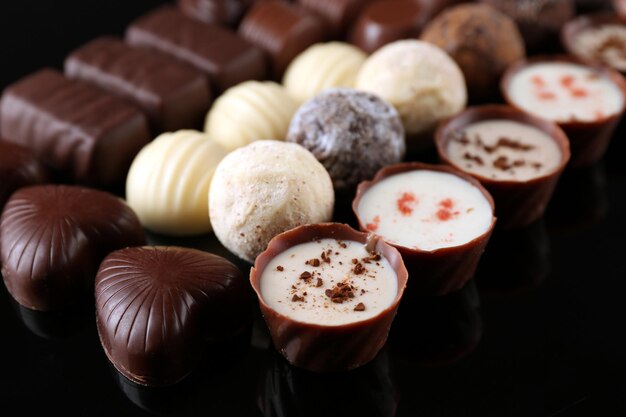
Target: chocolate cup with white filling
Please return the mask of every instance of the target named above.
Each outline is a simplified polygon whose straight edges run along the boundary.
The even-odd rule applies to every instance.
[[[567,55],[555,55],[553,56],[538,56],[517,62],[507,69],[501,81],[500,87],[502,95],[508,104],[525,112],[523,109],[519,108],[509,94],[509,86],[516,75],[522,70],[531,65],[544,62],[549,63],[557,62],[570,63],[586,66],[609,78],[621,91],[624,98],[622,108],[618,112],[593,121],[575,121],[557,122],[558,126],[562,128],[569,140],[570,144],[571,158],[569,164],[573,169],[592,165],[602,158],[607,149],[616,128],[626,108],[626,82],[620,73],[607,67],[589,64],[573,56]]]
[[[535,117],[511,107],[502,105],[488,105],[469,108],[463,112],[446,120],[439,125],[435,137],[438,154],[441,161],[464,172],[463,168],[452,162],[448,156],[447,148],[455,133],[474,123],[490,120],[503,120],[521,123],[538,129],[552,138],[559,148],[561,155],[561,160],[556,169],[544,175],[526,180],[498,180],[472,173],[467,173],[478,180],[489,191],[495,202],[498,228],[510,229],[523,227],[532,223],[542,217],[555,189],[561,174],[564,170],[570,158],[569,142],[564,132],[554,123]]]
[[[391,243],[401,254],[407,269],[412,278],[408,291],[412,296],[435,295],[443,295],[460,289],[473,277],[482,254],[488,242],[496,222],[496,217],[492,215],[492,221],[487,230],[467,243],[459,245],[430,250],[417,249]],[[443,165],[434,165],[415,162],[408,162],[382,168],[371,181],[365,181],[359,184],[352,206],[361,230],[367,230],[366,221],[359,216],[359,204],[362,198],[368,190],[381,181],[398,174],[419,170],[442,172],[457,176],[479,189],[491,207],[492,214],[495,210],[494,201],[488,191],[474,178],[451,167]]]
[[[250,275],[250,282],[258,297],[261,311],[269,328],[275,348],[293,365],[318,373],[346,371],[357,368],[371,361],[378,353],[384,345],[408,280],[408,273],[404,265],[400,252],[375,235],[359,232],[344,224],[332,223],[301,226],[280,234],[271,240],[266,250],[257,257]],[[301,322],[279,313],[265,303],[261,289],[261,282],[263,273],[270,260],[294,246],[305,243],[312,242],[326,238],[362,243],[385,258],[392,267],[397,277],[397,293],[392,303],[377,315],[368,319],[337,325],[325,325]]]
[[[567,53],[581,60],[590,64],[604,65],[610,67],[610,65],[590,56],[585,56],[578,53],[575,46],[578,35],[585,30],[604,25],[612,24],[626,26],[626,16],[621,17],[615,13],[598,13],[590,15],[583,15],[571,20],[562,27],[560,35],[563,47]],[[621,73],[626,75],[626,70],[621,71]]]

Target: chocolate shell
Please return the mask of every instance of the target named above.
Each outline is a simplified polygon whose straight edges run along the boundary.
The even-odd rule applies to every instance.
[[[341,36],[352,24],[361,10],[374,0],[298,0],[297,3],[324,19],[335,36]]]
[[[146,113],[150,120],[153,133],[197,127],[201,126],[210,104],[210,87],[204,74],[192,67],[157,52],[128,46],[120,39],[112,37],[103,37],[94,40],[72,52],[65,60],[65,74],[70,78],[89,82],[135,105]]]
[[[26,186],[46,183],[49,180],[47,170],[39,160],[26,148],[22,146],[8,142],[0,140],[0,212],[13,192],[21,188]]]
[[[239,28],[239,35],[246,40],[263,49],[270,55],[274,75],[277,79],[281,77],[289,64],[296,56],[313,44],[326,40],[326,28],[324,22],[314,15],[298,6],[280,1],[261,1],[254,5],[244,18]]]
[[[114,187],[123,183],[131,163],[137,153],[150,139],[150,135],[147,120],[139,110],[119,99],[83,82],[68,79],[54,69],[43,69],[11,85],[4,91],[0,105],[0,117],[1,137],[8,141],[26,146],[45,163],[62,175],[69,176],[72,180],[84,184],[106,187]]]
[[[373,360],[386,342],[390,327],[395,315],[408,280],[408,274],[398,251],[375,236],[359,232],[344,224],[332,223],[301,226],[281,234],[271,240],[266,250],[257,257],[250,274],[250,282],[258,297],[261,311],[269,328],[274,346],[291,364],[315,372],[334,372],[355,369]],[[264,302],[260,287],[260,283],[265,267],[274,257],[288,249],[299,244],[318,240],[328,238],[374,245],[374,250],[387,259],[396,272],[398,281],[398,292],[392,304],[376,316],[369,319],[341,325],[329,326],[300,322],[275,311]]]
[[[475,178],[487,189],[494,199],[498,221],[498,227],[511,229],[527,226],[542,217],[557,185],[558,181],[568,162],[570,157],[569,141],[564,132],[554,123],[532,116],[508,106],[496,105],[472,107],[440,124],[435,135],[437,148],[440,160],[445,163],[463,171],[449,160],[447,153],[448,145],[454,133],[469,125],[480,121],[497,119],[514,121],[526,124],[538,129],[550,136],[560,149],[562,157],[557,169],[545,175],[524,181],[497,180],[469,173]]]
[[[582,32],[597,26],[608,25],[626,26],[626,15],[621,16],[613,13],[599,13],[597,14],[580,16],[570,21],[562,27],[561,34],[561,41],[567,53],[591,64],[603,65],[611,67],[609,63],[603,61],[601,57],[590,54],[587,56],[577,53],[576,43],[578,35]],[[619,39],[613,39],[609,38],[609,40],[600,45],[599,49],[608,46],[612,48],[621,48],[623,51],[626,46],[619,43]],[[612,67],[625,75],[626,70]],[[626,2],[624,4],[626,8]]]
[[[493,217],[492,223],[487,231],[465,244],[428,251],[391,244],[400,252],[411,277],[411,284],[408,291],[412,296],[433,295],[442,295],[461,289],[474,275],[482,254],[486,247],[497,219]],[[361,230],[367,231],[366,223],[359,217],[358,207],[362,196],[375,184],[394,175],[415,170],[425,170],[442,172],[455,175],[472,184],[480,190],[494,210],[495,206],[491,196],[476,179],[451,167],[440,165],[433,165],[414,162],[393,165],[381,169],[371,181],[365,181],[358,185],[356,196],[353,201],[352,208],[357,218]]]
[[[603,66],[588,64],[575,57],[568,55],[557,55],[553,56],[538,56],[519,61],[508,68],[501,79],[500,88],[503,96],[508,104],[516,108],[515,103],[508,94],[508,87],[516,73],[529,65],[539,62],[567,62],[586,66],[592,68],[599,73],[607,77],[620,88],[625,99],[621,111],[592,122],[571,121],[558,123],[565,133],[570,143],[571,158],[569,164],[572,168],[588,167],[601,159],[604,155],[626,108],[626,82],[621,74],[614,70]]]
[[[206,24],[186,16],[172,6],[163,6],[139,18],[129,26],[126,32],[126,41],[131,45],[160,51],[191,65],[207,74],[215,91],[221,92],[235,85],[248,80],[260,80],[266,78],[267,68],[267,62],[263,51],[237,36],[229,29],[213,24]]]
[[[44,185],[23,188],[14,193],[7,203],[0,219],[0,257],[3,278],[9,292],[18,303],[30,309],[46,311],[66,309],[82,300],[86,300],[100,262],[110,252],[124,247],[144,244],[144,234],[138,219],[132,210],[120,199],[106,192],[74,186]]]
[[[247,9],[253,4],[255,0],[178,0],[177,3],[180,10],[188,16],[207,23],[214,23],[229,26],[235,26],[239,21]]]
[[[246,283],[237,267],[222,257],[198,250],[175,247],[144,247],[122,249],[112,253],[104,259],[97,274],[95,294],[98,332],[106,355],[119,372],[136,383],[156,386],[171,385],[183,379],[199,365],[210,344],[219,342],[242,331],[250,321],[250,301]]]
[[[350,42],[354,44],[366,52],[371,53],[383,46],[397,40],[412,38],[416,38],[428,20],[432,16],[431,9],[425,3],[414,0],[388,0],[373,2],[363,9],[349,35]]]

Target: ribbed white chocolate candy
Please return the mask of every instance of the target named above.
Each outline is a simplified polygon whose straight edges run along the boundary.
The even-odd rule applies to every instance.
[[[291,96],[301,103],[306,101],[326,89],[334,87],[354,87],[357,74],[367,57],[365,53],[355,46],[340,42],[317,43],[305,50],[294,59],[288,68],[283,80],[283,84]]]
[[[247,81],[229,89],[215,101],[206,119],[205,130],[208,136],[230,151],[246,145],[254,141],[264,139],[275,139],[284,140],[292,117],[298,106],[281,85],[270,81],[261,82],[257,81]]]
[[[324,167],[309,151],[297,144],[274,141],[257,141],[226,156],[216,169],[209,193],[209,205],[210,217],[216,236],[225,247],[241,258],[251,262],[264,250],[271,239],[278,234],[301,225],[331,221],[334,203],[334,192],[330,176]]]
[[[226,153],[224,149],[201,132],[190,130],[182,130],[174,133],[164,133],[142,149],[133,162],[127,177],[126,194],[128,203],[138,216],[143,226],[152,231],[173,236],[195,235],[210,232],[211,226],[208,215],[208,203],[207,198],[212,177],[215,169]]]

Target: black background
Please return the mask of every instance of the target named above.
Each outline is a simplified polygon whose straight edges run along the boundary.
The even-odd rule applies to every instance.
[[[275,416],[342,414],[416,416],[603,416],[626,415],[626,305],[624,298],[626,287],[625,245],[626,227],[626,126],[620,127],[603,162],[587,170],[566,173],[544,220],[526,230],[495,235],[475,280],[459,293],[438,299],[415,299],[404,302],[385,350],[373,364],[347,375],[319,377],[291,368],[271,349],[261,321],[254,326],[252,346],[213,352],[204,368],[183,385],[169,390],[142,390],[122,379],[111,369],[99,343],[90,309],[62,318],[29,315],[14,304],[4,288],[0,289],[0,415],[35,415],[50,414],[96,416],[146,415],[135,403],[155,411],[179,415],[248,416]],[[43,66],[61,67],[64,56],[77,46],[101,34],[122,34],[127,23],[164,0],[91,1],[5,1],[0,8],[1,86]],[[209,238],[181,242],[226,253]],[[38,326],[39,337],[25,325]]]

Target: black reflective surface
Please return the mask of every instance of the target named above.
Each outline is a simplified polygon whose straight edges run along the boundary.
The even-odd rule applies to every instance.
[[[545,218],[523,231],[495,233],[474,281],[458,293],[439,298],[404,300],[385,349],[370,365],[349,374],[319,376],[291,367],[273,351],[261,318],[257,317],[251,332],[211,351],[201,370],[180,385],[159,391],[140,387],[119,376],[109,364],[99,344],[92,305],[67,314],[43,315],[19,308],[0,285],[0,415],[134,416],[153,415],[212,416],[254,416],[343,415],[380,416],[626,416],[626,274],[624,237],[626,233],[626,123],[617,133],[604,161],[586,170],[566,173]],[[0,6],[1,81],[2,86],[44,65],[59,66],[68,51],[99,34],[120,34],[128,21],[162,1],[107,1],[35,1],[5,2]],[[151,242],[186,244],[230,256],[210,237],[176,241],[151,235]],[[352,221],[348,210],[338,209],[339,217]]]

